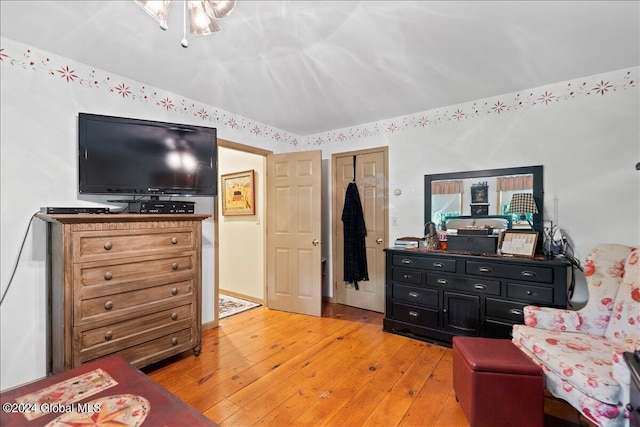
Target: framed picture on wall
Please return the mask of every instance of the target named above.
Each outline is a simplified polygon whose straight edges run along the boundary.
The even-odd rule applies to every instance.
[[[489,204],[471,204],[470,207],[471,215],[474,216],[485,216],[489,214]]]
[[[475,204],[480,203],[484,204],[489,203],[488,194],[488,185],[484,183],[480,183],[478,184],[473,184],[471,187],[471,203]]]
[[[255,174],[254,169],[230,174],[221,175],[222,215],[228,216],[255,215],[255,205],[254,176]]]

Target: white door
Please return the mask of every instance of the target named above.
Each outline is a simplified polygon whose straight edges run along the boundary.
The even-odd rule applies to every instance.
[[[383,250],[387,245],[387,200],[388,196],[387,183],[387,148],[382,148],[358,152],[334,155],[334,194],[333,198],[334,212],[334,240],[336,244],[334,248],[334,282],[337,302],[343,304],[384,313],[385,301],[385,254]],[[365,240],[369,281],[358,282],[359,290],[352,284],[344,282],[344,230],[341,218],[347,186],[354,180],[354,157],[355,159],[355,179],[361,200],[367,233]]]
[[[321,263],[321,151],[307,151],[294,153],[270,154],[267,158],[267,306],[272,309],[317,316],[321,315],[322,298]]]

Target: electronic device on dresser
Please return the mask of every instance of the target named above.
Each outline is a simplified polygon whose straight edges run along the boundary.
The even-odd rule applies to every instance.
[[[217,192],[217,133],[215,128],[200,126],[83,113],[78,114],[79,194],[149,196],[159,200],[159,196],[215,196]]]

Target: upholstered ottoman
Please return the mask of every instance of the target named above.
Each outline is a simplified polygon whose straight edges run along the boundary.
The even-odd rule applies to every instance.
[[[453,385],[456,396],[462,407],[471,427],[494,426],[544,426],[544,380],[542,370],[527,356],[518,349],[510,340],[473,337],[459,337],[453,337]]]

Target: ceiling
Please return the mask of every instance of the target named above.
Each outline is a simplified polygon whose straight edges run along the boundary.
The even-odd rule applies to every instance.
[[[357,125],[639,65],[640,61],[640,1],[250,1],[238,0],[233,13],[219,22],[222,31],[209,36],[188,36],[189,48],[182,48],[182,3],[175,1],[169,13],[169,29],[165,31],[133,1],[0,1],[1,36],[183,96],[300,136],[304,136]]]

